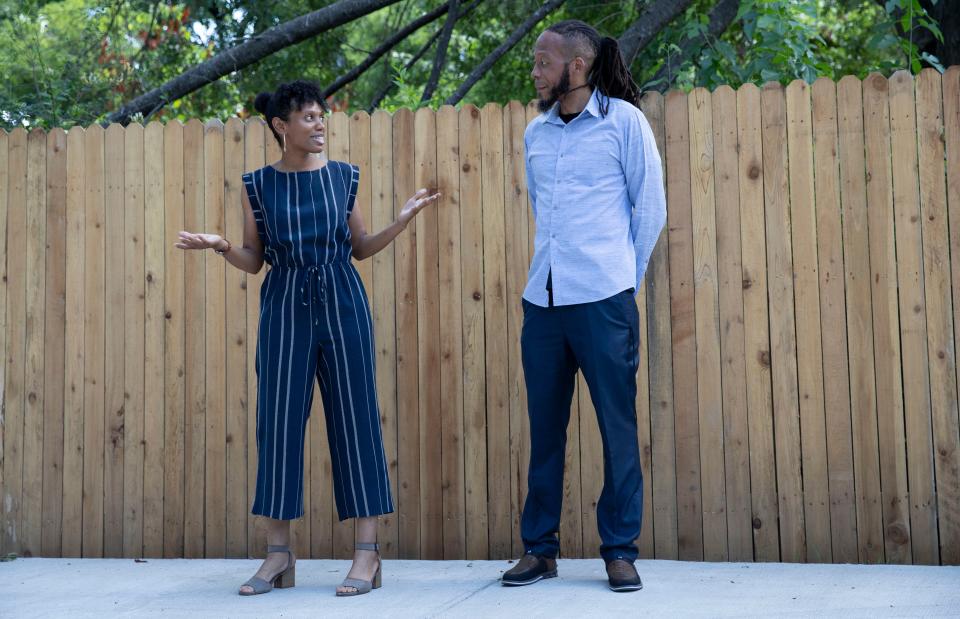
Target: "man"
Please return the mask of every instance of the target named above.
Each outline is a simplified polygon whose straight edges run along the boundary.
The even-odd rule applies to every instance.
[[[525,556],[501,578],[504,585],[526,585],[557,575],[558,533],[561,511],[566,432],[577,370],[583,371],[595,407],[603,443],[604,485],[597,507],[597,521],[611,590],[638,591],[643,585],[634,565],[638,553],[634,541],[640,535],[643,497],[635,405],[639,352],[638,313],[634,297],[666,217],[661,162],[649,124],[637,106],[639,93],[614,39],[603,37],[591,26],[572,19],[555,24],[539,36],[534,51],[533,77],[542,114],[527,127],[525,138],[528,189],[536,220],[535,251],[523,300],[524,317],[521,344],[530,420],[531,448],[527,496],[521,520]]]

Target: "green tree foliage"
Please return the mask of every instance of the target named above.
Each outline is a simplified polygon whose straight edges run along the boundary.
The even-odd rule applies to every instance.
[[[197,44],[190,30],[190,11],[184,6],[121,1],[110,5],[82,0],[66,0],[61,2],[24,3],[17,12],[11,10],[8,1],[0,11],[0,73],[6,77],[0,92],[0,113],[5,124],[38,124],[52,126],[94,122],[123,100],[142,90],[172,77],[183,67],[201,61],[210,51],[209,47]],[[207,106],[217,104],[215,100],[236,87],[225,82],[212,86],[209,92],[199,93]]]
[[[918,73],[923,66],[932,66],[942,70],[937,58],[921,54],[913,42],[898,35],[897,25],[909,29],[909,25],[927,29],[940,36],[939,30],[917,0],[890,0],[885,7],[874,0],[742,0],[735,22],[721,37],[710,41],[697,58],[689,59],[676,69],[678,73],[677,85],[683,87],[729,85],[736,87],[747,82],[781,81],[785,83],[797,78],[811,81],[821,76],[837,79],[845,75],[864,77],[871,72],[889,74],[898,69],[911,69]],[[688,37],[694,37],[707,28],[706,14],[711,2],[699,2],[689,9],[685,18],[663,31],[657,45],[648,47],[633,66],[639,82],[653,87],[657,84],[644,81],[654,74],[642,67],[659,68],[668,52]],[[899,11],[909,7],[899,19]]]
[[[0,0],[0,126],[51,126],[98,123],[121,104],[160,85],[203,60],[272,27],[329,4],[335,0],[223,0],[172,2],[141,0],[64,0],[52,2]],[[662,87],[653,78],[670,58],[671,85],[688,87],[834,77],[938,66],[937,59],[919,50],[908,34],[920,29],[941,38],[937,25],[918,0],[888,0],[885,5],[873,0],[741,0],[737,17],[720,37],[709,37],[700,51],[687,58],[671,56],[686,42],[707,33],[710,11],[717,0],[695,0],[680,18],[669,24],[637,57],[632,67],[637,82],[648,87]],[[286,80],[306,78],[325,86],[356,65],[391,34],[419,16],[442,5],[445,0],[404,0],[325,34],[277,52],[255,64],[215,82],[155,112],[149,119],[223,118],[251,113],[253,96]],[[329,103],[336,109],[366,109],[388,85],[392,86],[379,108],[417,107],[434,60],[435,46],[427,49],[418,62],[406,66],[443,26],[444,16],[409,36],[356,80],[335,93]],[[535,0],[484,0],[455,25],[438,87],[429,104],[440,105],[480,61],[542,4]],[[541,27],[537,27],[499,61],[463,100],[475,104],[531,99],[530,52]],[[542,24],[568,18],[583,19],[616,38],[656,0],[570,0]]]

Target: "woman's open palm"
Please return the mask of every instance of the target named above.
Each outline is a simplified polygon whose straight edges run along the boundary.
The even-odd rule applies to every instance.
[[[221,236],[216,234],[200,233],[192,233],[185,231],[180,231],[178,241],[174,246],[181,249],[206,249],[218,247],[222,240]]]
[[[441,195],[439,192],[428,196],[428,190],[425,188],[421,188],[409,199],[401,210],[398,217],[399,221],[405,226],[422,210],[439,199]]]

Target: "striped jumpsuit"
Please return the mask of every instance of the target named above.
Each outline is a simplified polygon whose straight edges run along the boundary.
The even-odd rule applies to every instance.
[[[319,381],[327,428],[337,509],[340,520],[391,513],[393,509],[375,389],[372,321],[365,290],[351,260],[351,237],[347,222],[356,200],[360,169],[346,163],[331,161],[318,171],[281,172],[269,165],[242,176],[264,250],[264,259],[270,266],[262,287],[256,366],[258,382],[256,439],[258,452],[257,485],[251,513],[285,521],[303,516],[303,448],[313,395],[313,376]]]

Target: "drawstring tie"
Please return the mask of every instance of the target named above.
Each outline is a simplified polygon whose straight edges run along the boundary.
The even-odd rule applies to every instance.
[[[326,303],[326,280],[321,267],[313,265],[306,268],[305,271],[304,281],[301,287],[301,302],[305,307],[315,301],[320,304]],[[314,324],[318,324],[318,318],[315,318]]]

